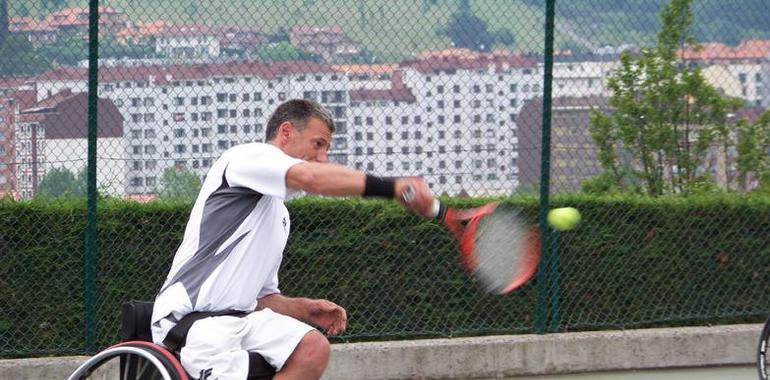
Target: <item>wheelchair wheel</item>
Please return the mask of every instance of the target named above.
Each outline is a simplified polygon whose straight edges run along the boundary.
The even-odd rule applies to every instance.
[[[68,380],[107,379],[132,380],[189,380],[188,376],[175,356],[162,347],[152,343],[143,341],[128,341],[108,348],[96,354],[75,370]]]
[[[770,316],[765,324],[763,329],[761,333],[758,348],[758,352],[757,363],[759,378],[761,380],[768,380],[768,370],[767,365],[768,355],[768,346],[770,343]]]

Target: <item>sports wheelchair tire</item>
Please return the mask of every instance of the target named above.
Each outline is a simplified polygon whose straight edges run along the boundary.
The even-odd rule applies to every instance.
[[[75,370],[68,380],[83,380],[112,378],[104,376],[117,374],[119,380],[189,380],[188,376],[175,356],[164,348],[151,342],[139,341],[127,341],[110,347],[96,354]]]
[[[765,324],[763,329],[761,333],[758,347],[757,362],[758,375],[760,380],[768,380],[768,370],[767,366],[768,356],[768,351],[770,343],[770,316]]]

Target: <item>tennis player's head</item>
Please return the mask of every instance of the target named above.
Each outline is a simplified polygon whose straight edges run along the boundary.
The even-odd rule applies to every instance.
[[[331,136],[335,128],[331,114],[317,102],[309,100],[294,99],[281,104],[273,113],[268,122],[266,130],[266,141],[276,146],[290,156],[312,162],[326,162],[327,154],[331,141]]]

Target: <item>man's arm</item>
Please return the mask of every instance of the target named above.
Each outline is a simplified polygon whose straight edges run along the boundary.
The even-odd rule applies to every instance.
[[[297,297],[286,297],[279,293],[275,293],[266,296],[258,300],[257,310],[268,308],[278,313],[302,320],[308,320],[307,315],[307,306],[309,303],[310,299]]]
[[[365,174],[341,165],[311,162],[305,162],[291,167],[288,171],[286,177],[287,186],[290,188],[299,189],[310,193],[331,196],[359,196],[363,194],[365,185]]]
[[[344,166],[334,164],[311,162],[304,162],[291,167],[286,174],[286,183],[289,188],[297,189],[315,194],[331,196],[361,196],[372,190],[367,188],[367,175],[363,172],[357,171]],[[420,177],[405,177],[395,179],[393,185],[393,192],[394,198],[405,206],[426,217],[432,216],[433,197],[426,183]],[[403,201],[401,195],[410,186],[416,195],[408,204]]]
[[[341,307],[330,301],[297,297],[297,298],[284,296],[279,293],[274,293],[259,299],[257,309],[269,308],[275,312],[289,316],[297,319],[306,321],[316,326],[325,330],[330,335],[335,335],[345,330],[347,318],[346,311]]]

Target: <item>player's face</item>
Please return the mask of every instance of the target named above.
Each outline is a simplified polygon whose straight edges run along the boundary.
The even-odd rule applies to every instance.
[[[331,133],[329,129],[323,121],[312,116],[308,121],[304,129],[299,130],[294,127],[285,150],[288,155],[311,162],[327,162],[327,155],[331,140]]]

